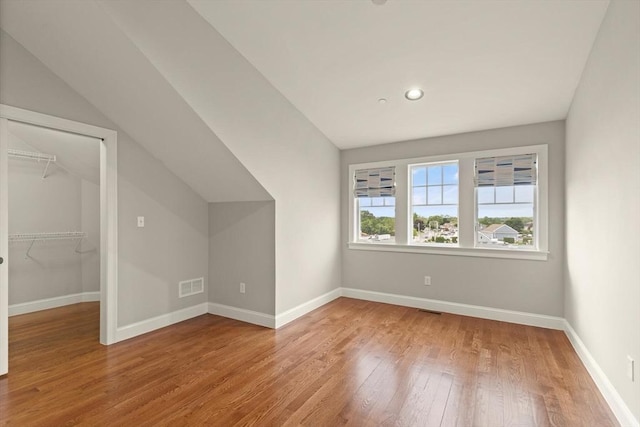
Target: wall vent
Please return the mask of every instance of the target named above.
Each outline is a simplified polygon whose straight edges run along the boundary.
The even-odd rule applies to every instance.
[[[204,277],[179,282],[179,298],[181,298],[192,295],[202,293],[204,292]]]

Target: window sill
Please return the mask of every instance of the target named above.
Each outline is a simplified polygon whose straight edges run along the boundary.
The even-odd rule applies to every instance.
[[[416,253],[457,256],[479,257],[530,260],[545,261],[548,259],[549,251],[512,250],[504,249],[466,248],[456,247],[434,246],[404,245],[385,243],[356,243],[352,242],[348,244],[348,248],[354,250],[393,252]]]

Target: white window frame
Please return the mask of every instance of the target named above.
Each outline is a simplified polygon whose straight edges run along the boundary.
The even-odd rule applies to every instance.
[[[537,145],[478,151],[432,156],[355,164],[349,165],[349,222],[349,237],[348,248],[355,250],[386,251],[461,256],[539,260],[548,260],[548,145]],[[514,249],[506,247],[487,248],[475,246],[476,233],[475,228],[477,201],[476,189],[474,181],[475,159],[483,157],[494,157],[533,153],[537,156],[538,176],[535,199],[536,249]],[[444,162],[457,160],[459,168],[458,216],[459,228],[458,245],[412,244],[412,223],[410,202],[411,178],[409,171],[411,165]],[[353,177],[356,169],[396,166],[396,230],[395,243],[358,242],[358,206],[353,194]]]

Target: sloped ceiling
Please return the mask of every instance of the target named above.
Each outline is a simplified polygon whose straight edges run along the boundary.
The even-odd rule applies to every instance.
[[[299,201],[297,194],[308,193],[313,182],[309,177],[332,174],[332,178],[323,182],[327,185],[338,176],[339,152],[335,146],[212,27],[192,8],[185,2],[179,1],[156,2],[152,0],[117,2],[107,0],[99,2],[121,29],[209,127],[217,134],[276,200],[285,204],[291,199]],[[319,202],[321,191],[317,191],[315,200]],[[335,198],[337,189],[330,193]]]
[[[272,197],[256,180],[165,79],[158,72],[133,43],[126,37],[98,4],[92,1],[57,1],[0,1],[0,27],[32,53],[50,69],[144,147],[209,202],[253,200],[268,200]]]
[[[337,1],[187,0],[190,4],[268,79],[286,97],[339,148],[345,148],[555,120],[565,118],[592,45],[608,5],[608,0],[577,1],[497,0],[389,0],[381,6],[369,0]],[[411,87],[421,87],[425,93],[423,100],[410,102],[404,99],[404,92]],[[380,104],[378,98],[385,98],[388,102]]]

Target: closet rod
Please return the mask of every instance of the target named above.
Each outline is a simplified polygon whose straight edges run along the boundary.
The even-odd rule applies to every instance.
[[[47,154],[35,152],[25,151],[13,149],[8,149],[6,154],[10,157],[30,160],[43,161],[47,162],[44,170],[42,176],[43,180],[46,176],[46,173],[51,162],[56,162],[56,156],[54,155]]]

